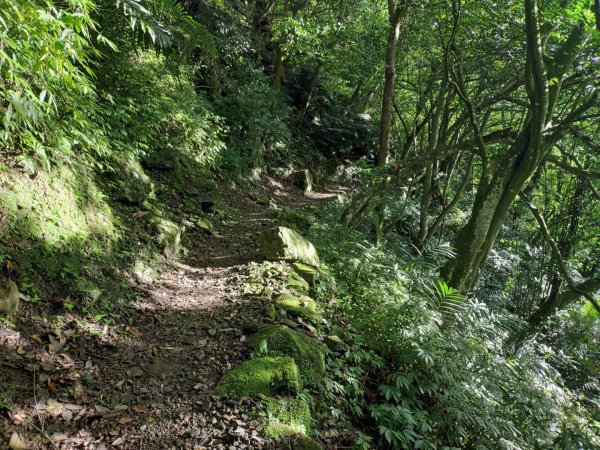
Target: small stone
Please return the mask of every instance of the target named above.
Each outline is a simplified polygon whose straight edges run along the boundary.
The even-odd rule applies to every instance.
[[[28,447],[24,440],[20,437],[18,433],[14,432],[13,432],[10,439],[9,444],[9,449],[14,450],[26,450]]]

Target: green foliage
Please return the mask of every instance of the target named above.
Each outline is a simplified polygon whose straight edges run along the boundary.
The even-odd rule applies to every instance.
[[[365,242],[362,234],[347,235],[343,245],[336,229],[323,229],[319,223],[312,227],[317,236],[312,237],[326,261],[330,261],[338,283],[338,305],[365,340],[366,348],[385,356],[385,369],[379,371],[378,400],[364,398],[364,369],[359,365],[350,366],[343,370],[343,377],[357,380],[345,387],[343,383],[333,384],[348,402],[343,408],[359,416],[367,411],[374,420],[381,438],[393,448],[438,448],[444,446],[459,448],[548,448],[568,430],[576,429],[578,421],[570,411],[576,404],[565,387],[561,375],[550,365],[541,347],[529,342],[514,350],[510,338],[524,327],[519,319],[503,311],[493,309],[473,298],[465,298],[436,278],[435,268],[448,253],[444,248],[415,257],[408,253],[401,242],[389,241],[377,247]],[[362,355],[355,347],[348,355]]]
[[[129,25],[134,34],[134,43],[148,46],[153,45],[159,50],[167,52],[177,45],[184,55],[189,55],[196,47],[200,47],[211,57],[216,56],[216,50],[212,37],[206,28],[186,13],[182,4],[175,0],[115,0],[117,8],[122,8],[124,14],[129,20]]]
[[[3,0],[0,4],[0,39],[2,46],[0,53],[0,109],[4,111],[3,118],[4,129],[0,133],[0,145],[6,148],[29,149],[44,159],[49,149],[60,149],[66,151],[78,146],[82,131],[90,124],[82,112],[87,109],[95,110],[95,97],[93,84],[90,80],[91,71],[91,58],[98,55],[92,41],[103,41],[102,35],[95,33],[96,24],[91,17],[95,4],[90,1],[70,0],[56,4],[49,0]],[[92,141],[100,147],[105,147],[101,136],[96,138],[89,136],[88,143]]]
[[[237,78],[228,89],[227,95],[214,97],[214,103],[218,114],[225,118],[228,130],[227,149],[219,155],[218,166],[233,174],[248,175],[251,170],[267,163],[277,154],[285,151],[290,135],[286,122],[289,117],[290,110],[279,98],[278,94],[273,92],[268,80],[261,70],[246,62],[241,62],[237,70]]]
[[[12,403],[9,397],[8,393],[4,392],[5,391],[0,391],[0,412],[5,411],[10,411],[12,408]]]
[[[297,434],[309,434],[311,427],[311,416],[309,406],[304,400],[291,398],[278,398],[264,397],[263,401],[265,405],[267,416],[267,423],[265,433],[268,437],[276,439],[286,436],[291,436]]]
[[[113,146],[113,150],[119,154],[128,154],[135,157],[156,153],[164,160],[171,158],[187,158],[195,162],[198,166],[207,168],[215,165],[223,146],[221,141],[222,121],[211,109],[206,99],[196,94],[193,88],[190,69],[178,66],[164,57],[147,52],[130,54],[119,57],[112,56],[98,72],[99,95],[103,106],[99,119],[103,124]]]

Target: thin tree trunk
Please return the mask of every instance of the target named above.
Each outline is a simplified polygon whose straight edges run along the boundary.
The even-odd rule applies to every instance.
[[[379,145],[379,149],[377,161],[378,165],[383,165],[389,163],[390,151],[390,139],[392,119],[392,110],[395,79],[396,74],[395,65],[397,44],[399,39],[401,22],[408,9],[408,3],[395,5],[395,0],[388,0],[388,4],[390,28],[386,47],[385,68],[384,85],[381,112],[381,121]]]
[[[527,321],[534,327],[540,325],[547,318],[559,309],[562,309],[583,297],[582,292],[593,293],[600,290],[600,278],[592,278],[576,285],[574,290],[570,287],[561,293],[552,301],[545,301],[540,307]]]
[[[419,231],[418,235],[415,241],[415,246],[422,249],[422,245],[425,240],[427,234],[429,218],[429,211],[432,195],[433,177],[435,162],[427,167],[423,183],[423,190],[421,198],[420,212]]]
[[[280,91],[281,89],[284,71],[284,56],[283,52],[279,46],[278,47],[275,54],[275,60],[273,80],[273,89],[276,91]]]
[[[300,110],[300,111],[298,120],[300,124],[303,120],[309,106],[312,95],[317,84],[320,71],[321,67],[321,62],[319,61],[313,73],[308,85],[307,90],[307,96]]]
[[[443,222],[445,218],[454,208],[460,199],[471,178],[475,155],[471,155],[468,164],[466,172],[462,182],[457,189],[454,196],[451,201],[441,212],[427,233],[426,237],[420,245],[422,247],[433,237]]]

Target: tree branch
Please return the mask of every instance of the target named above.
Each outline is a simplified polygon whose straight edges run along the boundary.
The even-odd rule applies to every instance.
[[[550,245],[552,249],[553,256],[558,266],[560,272],[566,281],[572,291],[586,298],[600,314],[600,305],[590,293],[580,288],[574,281],[569,273],[559,248],[550,233],[544,218],[534,204],[530,202],[525,193],[522,193],[523,198],[525,199],[526,203],[539,225],[543,235]]]

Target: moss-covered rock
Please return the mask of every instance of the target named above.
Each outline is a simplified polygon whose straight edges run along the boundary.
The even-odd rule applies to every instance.
[[[281,295],[275,299],[276,307],[283,309],[288,314],[294,317],[301,317],[312,322],[318,322],[320,318],[317,308],[316,302],[311,298],[307,296]]]
[[[325,350],[323,345],[315,340],[284,325],[268,325],[250,338],[249,342],[251,346],[258,350],[260,346],[260,341],[266,341],[268,353],[278,356],[288,356],[294,359],[299,369],[301,377],[305,384],[314,386],[321,382],[325,373]]]
[[[230,395],[238,397],[247,397],[261,395],[275,395],[281,393],[298,393],[302,388],[302,382],[298,368],[293,358],[287,357],[262,357],[247,360],[225,374],[218,382],[215,391],[216,395]]]
[[[291,446],[291,450],[324,450],[323,446],[311,438],[305,435],[298,435],[296,439]]]
[[[298,261],[313,266],[318,267],[320,263],[316,250],[312,244],[295,231],[289,228],[280,226],[266,231],[260,237],[260,244],[267,259],[272,260]]]
[[[210,235],[214,235],[215,233],[213,224],[208,219],[204,218],[199,218],[195,223],[196,227],[205,233]]]
[[[281,439],[282,437],[291,436],[298,434],[305,434],[310,431],[311,423],[311,417],[309,405],[304,400],[293,398],[277,398],[265,397],[264,400],[267,417],[267,423],[265,429],[265,435],[273,439]]]
[[[271,319],[272,320],[276,320],[277,318],[277,312],[274,306],[270,304],[265,307],[265,315]]]
[[[286,277],[284,281],[284,286],[289,290],[304,294],[308,294],[310,287],[307,281],[294,272],[290,272]]]
[[[96,283],[89,279],[84,277],[78,277],[75,281],[71,287],[71,292],[82,297],[90,299],[94,301],[98,300],[102,294],[102,290],[100,288]]]
[[[136,258],[133,263],[131,267],[131,272],[135,278],[139,283],[146,284],[150,284],[156,282],[160,277],[158,271],[154,268],[150,262],[142,258]]]
[[[308,195],[312,192],[314,183],[314,174],[308,169],[304,169],[296,172],[292,175],[293,185],[303,190],[304,195]]]
[[[125,203],[141,206],[147,200],[153,198],[154,194],[154,186],[150,179],[146,174],[138,161],[121,157],[117,157],[110,164],[113,170],[112,177],[115,188],[115,192],[117,199]]]
[[[347,344],[338,336],[336,335],[330,335],[325,337],[325,343],[329,349],[335,352],[343,352],[347,350],[348,348]]]
[[[297,274],[301,277],[311,286],[315,286],[320,274],[318,270],[313,267],[307,265],[300,262],[293,263],[293,267]]]
[[[164,255],[169,261],[175,258],[179,252],[182,230],[178,225],[171,221],[157,216],[155,216],[150,219],[150,223],[155,233],[155,238],[157,242],[161,247]]]
[[[6,282],[0,282],[0,314],[6,314],[11,315],[15,314],[18,310],[19,304],[19,291],[17,286],[11,279]]]

